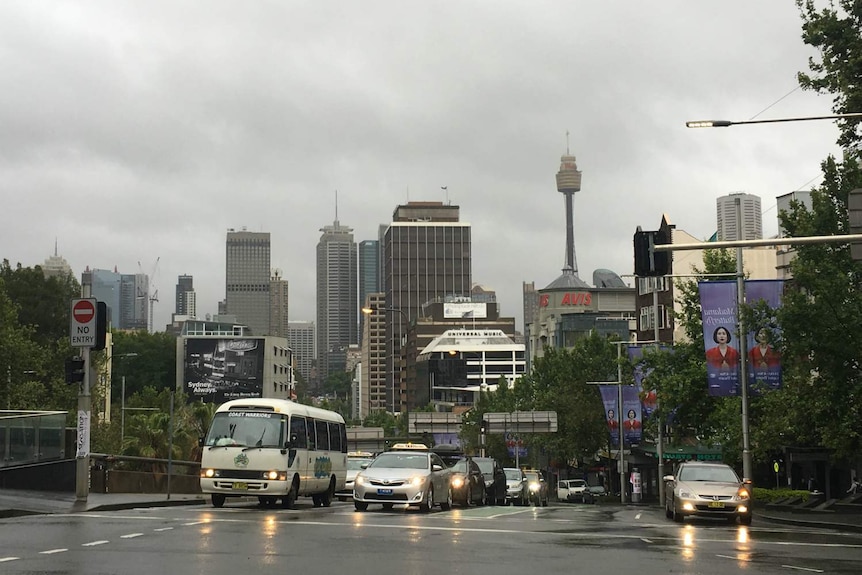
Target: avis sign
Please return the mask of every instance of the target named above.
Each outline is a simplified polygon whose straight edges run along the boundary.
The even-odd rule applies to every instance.
[[[94,298],[71,299],[70,342],[72,347],[95,347],[97,336],[97,300]]]

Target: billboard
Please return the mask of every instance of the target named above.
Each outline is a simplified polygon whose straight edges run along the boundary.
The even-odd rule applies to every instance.
[[[263,386],[265,338],[198,338],[190,337],[185,339],[185,350],[183,372],[183,390],[191,400],[220,404],[233,399],[262,397]]]
[[[487,315],[485,303],[444,303],[443,310],[444,318],[449,319],[458,319],[462,318],[473,319],[485,319]]]

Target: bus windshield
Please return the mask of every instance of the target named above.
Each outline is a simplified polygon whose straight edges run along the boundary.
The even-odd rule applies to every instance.
[[[284,447],[284,439],[285,417],[279,413],[251,411],[230,411],[215,414],[205,441],[205,446],[213,447],[226,446],[249,447],[267,447],[280,448]]]

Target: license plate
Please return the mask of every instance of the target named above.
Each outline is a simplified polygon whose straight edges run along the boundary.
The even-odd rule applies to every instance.
[[[708,507],[713,508],[723,508],[725,507],[725,503],[721,501],[712,501],[708,503]]]
[[[233,489],[242,490],[247,490],[249,485],[245,482],[233,482],[232,487]]]
[[[377,491],[378,495],[391,495],[393,494],[393,490],[391,489],[378,489]]]

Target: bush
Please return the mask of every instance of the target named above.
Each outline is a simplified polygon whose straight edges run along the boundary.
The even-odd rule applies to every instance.
[[[802,501],[807,502],[810,496],[810,492],[806,490],[796,490],[787,488],[773,489],[754,487],[752,490],[753,499],[759,503],[771,503],[778,500],[793,497],[797,497],[802,499]]]

